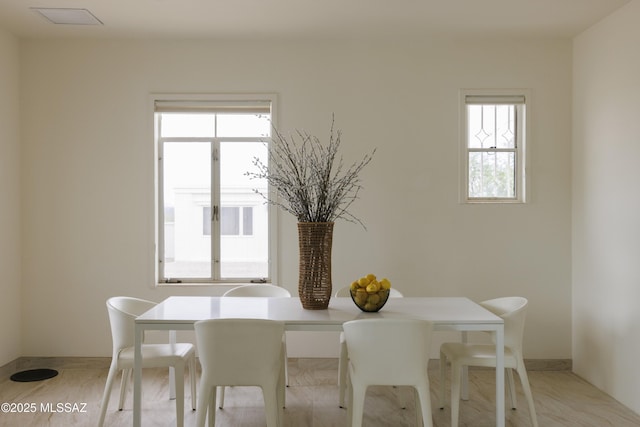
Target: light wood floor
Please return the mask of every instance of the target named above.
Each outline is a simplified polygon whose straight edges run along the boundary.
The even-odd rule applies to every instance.
[[[59,369],[59,376],[42,382],[18,383],[7,380],[0,382],[0,402],[8,403],[15,410],[36,409],[33,413],[5,413],[0,413],[0,426],[12,427],[35,426],[93,426],[97,423],[100,403],[107,372],[106,368],[72,366]],[[569,371],[530,371],[529,376],[535,400],[540,427],[570,426],[591,427],[623,427],[640,426],[640,417]],[[290,386],[287,390],[287,407],[284,412],[285,426],[299,427],[347,426],[347,410],[338,408],[337,359],[289,359]],[[411,390],[404,388],[371,387],[367,395],[364,426],[415,426],[415,409]],[[495,426],[494,373],[489,370],[470,370],[470,400],[461,403],[461,426]],[[143,389],[143,426],[175,426],[175,402],[168,400],[168,384],[166,370],[145,370]],[[265,426],[262,396],[257,388],[228,388],[225,409],[217,412],[217,426]],[[132,426],[131,393],[122,412],[117,412],[119,381],[114,387],[106,419],[106,426]],[[450,426],[450,408],[438,409],[439,377],[437,368],[430,371],[434,427]],[[507,409],[507,426],[530,426],[528,409],[518,384],[518,410]],[[190,410],[190,395],[187,376],[186,382],[185,427],[195,425],[195,412]],[[61,402],[63,412],[47,412],[47,404],[56,409]],[[401,409],[401,401],[407,402],[407,409]],[[86,412],[64,412],[68,407],[71,411],[82,410]]]

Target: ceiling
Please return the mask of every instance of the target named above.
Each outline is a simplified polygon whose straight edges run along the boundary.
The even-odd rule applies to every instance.
[[[515,37],[573,37],[631,0],[0,0],[0,27],[22,38],[279,38],[376,37],[417,36],[427,34]],[[53,24],[32,10],[35,7],[88,9],[104,24],[99,26]]]

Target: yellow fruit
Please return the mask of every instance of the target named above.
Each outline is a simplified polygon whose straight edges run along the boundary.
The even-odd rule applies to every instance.
[[[358,282],[359,286],[364,288],[365,287],[370,283],[370,280],[365,277],[363,277],[358,280]]]
[[[354,299],[357,304],[361,306],[365,304],[367,301],[368,296],[365,290],[361,288],[360,288],[355,292],[354,297]]]
[[[380,286],[378,282],[376,281],[374,281],[367,285],[366,289],[367,293],[377,293],[379,289]]]
[[[370,294],[368,297],[367,302],[369,303],[377,306],[380,302],[380,298],[379,294],[375,293],[377,294]]]
[[[375,275],[370,273],[365,276],[370,282],[375,281],[377,279]]]
[[[391,288],[391,284],[389,280],[386,278],[384,278],[380,280],[380,285],[382,289],[387,290]]]
[[[359,285],[357,281],[355,281],[351,283],[350,288],[353,291],[357,290],[359,287]]]

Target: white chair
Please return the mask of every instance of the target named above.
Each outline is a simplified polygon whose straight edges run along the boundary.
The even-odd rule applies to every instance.
[[[380,318],[357,320],[346,322],[343,327],[349,354],[349,385],[351,398],[348,412],[352,427],[362,426],[364,404],[367,387],[373,385],[400,386],[412,386],[417,393],[416,414],[418,426],[432,427],[432,416],[428,372],[427,372],[432,329],[431,322],[413,319],[389,319]]]
[[[155,306],[154,302],[128,297],[112,297],[106,303],[110,321],[113,345],[112,359],[104,391],[98,425],[103,426],[113,383],[118,371],[122,370],[120,397],[118,409],[122,410],[126,392],[126,384],[134,365],[134,348],[135,318]],[[176,382],[176,421],[178,427],[182,427],[184,423],[184,367],[188,362],[191,383],[192,409],[196,410],[196,381],[195,350],[193,345],[188,343],[178,343],[174,345],[168,344],[142,344],[142,368],[174,367]]]
[[[490,300],[480,303],[483,307],[504,319],[505,354],[505,368],[507,368],[507,384],[509,388],[512,408],[516,409],[515,387],[513,377],[513,369],[517,372],[522,384],[523,391],[528,402],[532,426],[538,426],[533,399],[523,359],[522,346],[527,304],[527,299],[520,297],[506,297]],[[495,344],[474,344],[457,342],[442,344],[440,350],[440,371],[441,381],[440,408],[444,408],[444,400],[445,388],[444,384],[447,359],[451,362],[451,427],[457,427],[459,420],[459,409],[461,374],[463,366],[496,367],[496,361]]]
[[[282,338],[284,331],[284,323],[270,320],[252,319],[211,319],[195,322],[196,341],[202,368],[197,408],[197,427],[204,427],[207,412],[210,427],[215,427],[215,414],[216,386],[261,386],[263,394],[268,427],[282,426],[282,413],[284,390],[284,357],[282,343]]]
[[[230,289],[223,294],[223,297],[286,297],[288,298],[292,296],[287,289],[279,286],[267,284],[249,284],[247,285],[243,285]]]
[[[290,292],[286,289],[282,287],[268,284],[249,284],[236,287],[224,292],[223,297],[281,297],[290,298],[291,296]],[[288,375],[286,340],[286,335],[283,333],[283,349],[285,357],[285,383],[287,387],[289,386]],[[224,408],[225,388],[220,389],[219,408]]]
[[[348,365],[348,356],[347,347],[345,341],[344,333],[340,333],[340,350],[338,372],[339,398],[339,406],[342,408],[346,407],[345,400],[346,381],[348,370],[347,363]],[[350,287],[344,287],[335,292],[335,297],[351,297],[350,291]],[[390,288],[389,298],[400,298],[404,296],[401,292],[394,288]]]

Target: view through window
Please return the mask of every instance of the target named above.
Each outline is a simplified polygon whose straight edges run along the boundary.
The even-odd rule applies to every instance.
[[[267,164],[267,142],[271,132],[271,120],[270,105],[230,104],[192,104],[166,102],[156,104],[156,128],[158,155],[160,220],[158,233],[160,238],[159,265],[159,280],[165,282],[210,282],[230,280],[261,280],[269,278],[269,209],[262,195],[268,191],[266,180],[248,179],[246,172],[253,170],[254,157]]]

